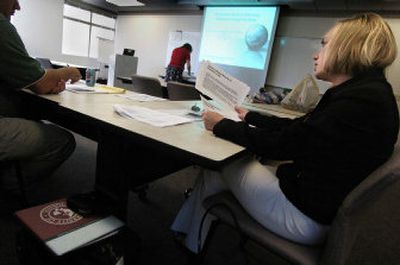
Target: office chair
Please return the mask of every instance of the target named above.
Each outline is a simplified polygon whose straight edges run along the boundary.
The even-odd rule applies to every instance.
[[[54,69],[54,67],[51,62],[50,59],[46,58],[39,58],[37,57],[36,59],[41,65],[43,69]]]
[[[198,91],[196,90],[194,85],[187,84],[173,81],[169,81],[167,84],[168,98],[171,100],[177,100],[175,101],[182,100],[198,100],[200,99],[200,95]]]
[[[230,192],[222,192],[207,198],[203,201],[203,205],[212,214],[217,217],[220,223],[225,223],[238,229],[245,239],[242,244],[249,260],[263,260],[263,264],[332,265],[374,264],[397,264],[400,259],[400,209],[399,205],[400,197],[400,147],[398,142],[390,159],[362,182],[347,196],[339,209],[337,214],[328,233],[326,241],[323,245],[315,246],[307,246],[292,242],[269,231],[249,216]],[[204,251],[208,251],[206,245]]]
[[[127,89],[136,92],[158,97],[163,97],[163,89],[159,80],[155,78],[137,75],[133,75],[132,78],[132,89]]]
[[[159,80],[155,78],[137,75],[133,75],[132,78],[132,84],[131,89],[129,88],[127,89],[135,92],[163,98],[165,98],[164,94],[163,89]],[[139,186],[131,190],[136,193],[137,193],[140,200],[143,201],[147,201],[147,191],[149,187],[149,185],[148,184],[144,184]]]

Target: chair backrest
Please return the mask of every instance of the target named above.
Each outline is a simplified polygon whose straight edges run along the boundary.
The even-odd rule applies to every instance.
[[[43,69],[54,69],[54,67],[51,62],[50,59],[46,58],[36,58],[36,59],[41,65]]]
[[[171,100],[198,100],[200,99],[200,95],[198,91],[196,90],[194,85],[186,84],[178,82],[173,81],[169,81],[167,84],[168,98]]]
[[[159,80],[156,78],[149,77],[137,75],[133,75],[132,78],[132,86],[130,90],[136,92],[150,95],[158,97],[163,97],[163,89]]]
[[[331,227],[321,258],[321,264],[328,265],[333,265],[368,264],[377,264],[384,261],[384,264],[398,264],[400,261],[400,143],[398,140],[394,152],[389,160],[376,170],[359,185],[347,196],[339,210]]]

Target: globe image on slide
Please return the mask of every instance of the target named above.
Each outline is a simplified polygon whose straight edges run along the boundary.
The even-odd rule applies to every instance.
[[[268,39],[268,31],[265,26],[264,26],[260,24],[255,24],[257,25],[253,25],[248,28],[245,34],[245,40],[247,45],[249,49],[255,51],[261,49]]]

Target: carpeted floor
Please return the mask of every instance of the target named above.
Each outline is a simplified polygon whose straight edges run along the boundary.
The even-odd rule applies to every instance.
[[[185,251],[174,242],[172,232],[168,229],[184,199],[183,191],[187,188],[192,186],[197,169],[193,166],[151,183],[147,195],[148,202],[142,202],[134,192],[130,194],[127,222],[130,228],[138,234],[141,239],[141,264],[170,264],[183,265],[190,264]],[[77,143],[77,148],[74,154],[56,171],[52,177],[44,181],[37,187],[29,192],[30,200],[37,204],[53,200],[73,194],[91,190],[94,182],[96,143],[76,135]],[[203,263],[212,265],[223,264],[230,264],[234,265],[245,264],[244,256],[238,245],[239,239],[237,234],[228,227],[220,226],[210,241],[210,248]],[[17,265],[18,261],[15,249],[15,235],[16,225],[12,214],[5,212],[7,208],[14,207],[8,203],[0,203],[0,236],[0,265]]]

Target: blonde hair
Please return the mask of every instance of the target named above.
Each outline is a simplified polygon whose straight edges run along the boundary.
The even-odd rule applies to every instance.
[[[397,53],[396,42],[392,32],[388,24],[378,15],[374,13],[364,13],[350,18],[339,21],[334,27],[332,33],[332,37],[327,44],[327,50],[325,64],[325,72],[335,74],[348,74],[353,76],[361,72],[364,72],[375,68],[383,70],[395,60]]]

